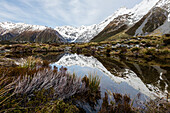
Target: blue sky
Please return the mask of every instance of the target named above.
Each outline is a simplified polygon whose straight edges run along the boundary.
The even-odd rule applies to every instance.
[[[114,13],[118,8],[123,7],[131,8],[142,1],[143,0],[0,0],[0,22],[7,22],[5,21],[14,22],[20,22],[29,24],[42,25],[48,26],[51,27],[67,25],[77,26],[86,25],[96,24],[102,21],[106,18]]]

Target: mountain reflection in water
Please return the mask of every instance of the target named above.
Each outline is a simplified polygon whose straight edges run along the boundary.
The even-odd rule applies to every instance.
[[[104,96],[104,92],[106,92],[106,89],[115,92],[123,94],[129,94],[131,98],[133,98],[139,93],[141,93],[141,100],[145,100],[148,97],[152,99],[154,99],[157,97],[165,97],[167,94],[169,90],[169,83],[167,78],[166,77],[169,72],[168,71],[168,70],[163,69],[158,66],[148,66],[140,65],[136,63],[129,63],[125,61],[121,61],[110,58],[95,58],[92,56],[88,57],[83,55],[71,54],[65,54],[56,62],[51,64],[52,68],[54,66],[60,67],[64,66],[69,70],[67,71],[71,73],[75,72],[78,76],[82,76],[82,77],[89,74],[89,73],[96,74],[101,77],[101,85],[100,83],[101,89],[102,97]]]

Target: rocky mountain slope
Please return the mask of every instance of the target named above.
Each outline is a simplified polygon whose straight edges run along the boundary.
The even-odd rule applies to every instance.
[[[36,42],[40,42],[44,43],[49,42],[65,42],[65,40],[58,32],[51,28],[45,26],[33,25],[26,24],[22,23],[15,23],[7,22],[4,22],[0,23],[0,40],[4,40],[17,41],[21,41]]]
[[[104,30],[100,32],[97,36],[92,39],[92,41],[102,41],[108,39],[108,38],[117,34],[121,32],[125,32],[128,35],[134,36],[154,35],[162,35],[170,32],[169,18],[170,2],[169,0],[143,0],[140,4],[131,9],[129,9],[129,11],[127,14],[121,15],[114,19],[106,26]]]
[[[138,36],[149,35],[158,35],[169,34],[170,32],[170,23],[168,19],[170,14],[169,15],[170,11],[170,1],[168,0],[159,0],[159,2],[142,18],[144,19],[142,19],[132,27],[126,32],[128,34],[137,36],[140,35]]]
[[[160,7],[163,11],[164,10],[165,13],[163,14],[167,17],[164,18],[167,18],[163,20],[165,21],[160,25],[156,27],[158,28],[154,29],[154,31],[150,34],[153,35],[159,35],[166,34],[170,34],[170,1],[168,0],[159,0],[161,1],[157,3],[156,6],[156,7]]]

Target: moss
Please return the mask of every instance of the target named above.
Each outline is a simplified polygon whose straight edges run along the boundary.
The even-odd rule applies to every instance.
[[[145,53],[147,55],[156,55],[156,49],[154,48],[150,48],[152,49],[147,49]]]
[[[65,102],[61,100],[58,100],[52,103],[53,104],[48,104],[44,107],[39,110],[37,110],[37,112],[48,113],[46,112],[51,113],[79,113],[80,112],[78,108],[74,105],[70,104],[66,104]]]
[[[141,48],[135,47],[131,49],[132,52],[137,51],[141,50],[139,49]]]
[[[14,96],[10,98],[12,99],[7,100],[7,101],[4,105],[0,107],[1,109],[0,113],[1,112],[3,111],[6,112],[22,113],[29,112],[40,112],[47,113],[45,112],[52,113],[78,113],[79,111],[79,110],[76,106],[71,104],[72,103],[65,103],[64,101],[60,100],[54,100],[53,93],[54,93],[53,89],[47,90],[44,89],[40,91],[35,91],[32,96],[25,95],[19,94],[18,94]]]

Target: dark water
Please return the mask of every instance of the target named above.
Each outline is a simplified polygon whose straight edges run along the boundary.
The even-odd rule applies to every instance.
[[[60,54],[55,57],[50,57],[53,58],[53,59],[48,59],[53,63],[49,64],[53,67],[54,66],[61,67],[63,66],[67,68],[69,73],[76,73],[77,76],[81,76],[82,77],[89,74],[90,73],[99,76],[101,79],[100,87],[101,89],[101,96],[104,97],[104,93],[106,92],[106,89],[112,92],[113,92],[124,94],[128,94],[133,100],[140,92],[140,101],[145,101],[148,99],[154,99],[157,97],[166,97],[167,93],[169,93],[170,87],[169,89],[170,71],[170,66],[168,65],[163,66],[159,65],[137,64],[139,63],[134,62],[130,62],[126,60],[123,60],[119,58],[118,58],[96,57],[73,54]],[[95,112],[99,110],[102,102],[102,100],[98,100],[99,104],[95,106],[95,110],[90,108],[88,104],[83,104],[82,107],[87,110],[85,111],[88,112]],[[54,61],[54,58],[55,58],[56,61]]]

